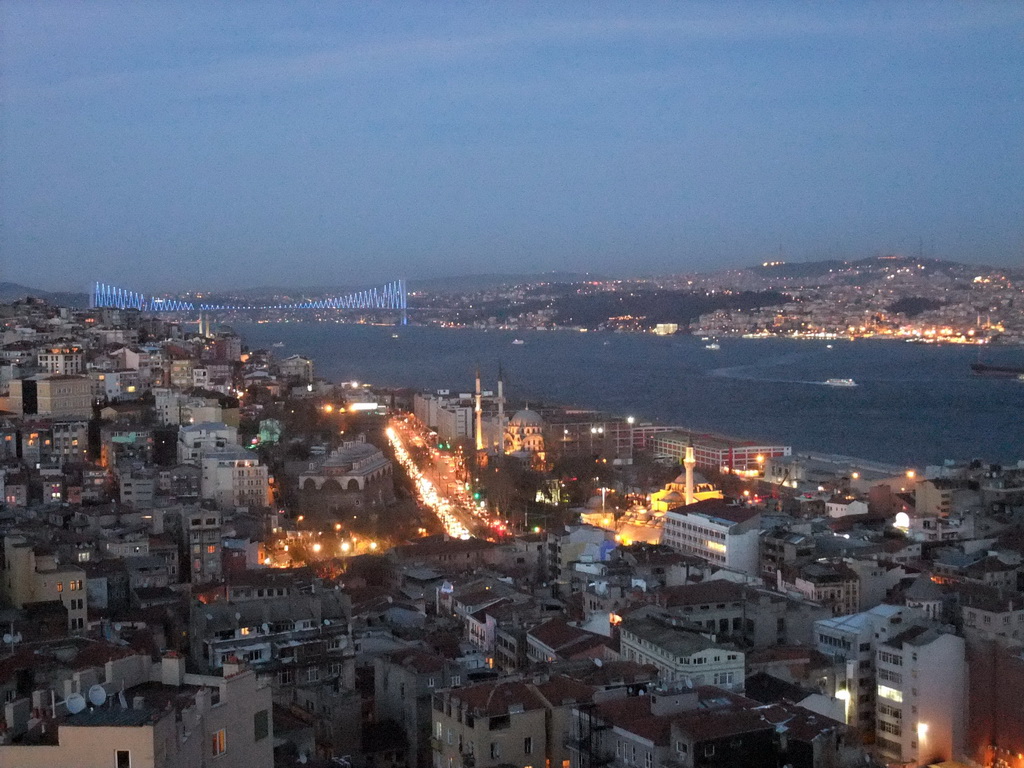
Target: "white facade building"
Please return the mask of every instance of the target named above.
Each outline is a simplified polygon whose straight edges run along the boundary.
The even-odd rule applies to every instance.
[[[929,627],[914,626],[883,643],[877,649],[876,751],[884,762],[917,765],[932,764],[955,759],[962,754],[965,742],[967,672],[965,640],[961,637]]]
[[[213,500],[219,509],[231,509],[239,507],[264,507],[269,505],[270,496],[268,468],[260,464],[256,456],[240,448],[231,448],[220,451],[204,453],[201,460],[202,472],[200,486],[202,499]]]
[[[875,710],[874,702],[876,683],[874,665],[876,650],[879,644],[904,631],[912,621],[923,617],[923,612],[913,608],[883,604],[864,612],[817,621],[814,626],[816,650],[836,660],[836,686],[835,697],[844,703],[847,724],[864,732],[873,731]]]
[[[188,463],[199,465],[204,453],[217,451],[237,445],[237,428],[223,423],[211,422],[207,422],[180,427],[178,437],[177,449],[179,463]]]
[[[675,681],[685,682],[693,686],[711,685],[742,692],[744,688],[745,655],[740,651],[717,643],[700,633],[674,625],[670,618],[653,615],[627,618],[620,625],[620,653],[624,660],[657,667],[663,685]]]
[[[730,505],[719,499],[709,499],[673,509],[665,514],[662,542],[680,552],[701,557],[713,564],[752,576],[759,575],[760,513],[753,509]]]

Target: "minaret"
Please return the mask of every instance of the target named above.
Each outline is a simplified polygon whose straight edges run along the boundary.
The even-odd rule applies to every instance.
[[[478,368],[476,372],[475,405],[475,422],[476,444],[476,450],[481,452],[484,448],[484,443],[482,429],[482,398],[480,373]]]
[[[694,503],[694,483],[693,472],[696,462],[695,463],[694,448],[691,439],[687,445],[685,451],[685,456],[683,462],[685,469],[685,504],[690,505]]]
[[[506,439],[504,429],[504,406],[503,383],[503,375],[501,366],[499,362],[497,397],[498,419],[498,426],[500,446],[500,454],[505,456],[506,450]]]

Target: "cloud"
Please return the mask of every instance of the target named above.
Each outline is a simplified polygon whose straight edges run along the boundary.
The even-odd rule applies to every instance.
[[[10,101],[43,99],[84,100],[149,91],[166,92],[170,98],[233,96],[276,89],[300,89],[332,82],[454,65],[459,67],[493,62],[525,52],[562,49],[570,53],[592,44],[654,44],[733,43],[871,37],[897,42],[928,37],[946,37],[1024,22],[1024,8],[973,6],[970,12],[920,13],[887,6],[864,6],[859,14],[841,13],[823,6],[635,6],[636,14],[582,18],[568,14],[558,17],[534,13],[472,20],[432,18],[422,31],[402,32],[387,28],[387,19],[377,35],[366,22],[347,26],[345,20],[333,19],[334,27],[322,28],[314,15],[279,29],[255,16],[227,30],[210,23],[212,10],[181,16],[160,8],[149,15],[137,11],[123,16],[61,5],[59,17],[47,12],[9,14],[7,43],[20,49],[29,66],[8,68],[5,90]],[[32,57],[48,50],[57,55],[62,44],[86,57],[95,53],[82,41],[91,39],[116,63],[109,71],[36,73],[31,66]],[[188,35],[198,36],[190,55],[164,56],[173,63],[147,65],[145,50],[179,46]],[[221,43],[237,42],[239,34],[252,40],[251,51],[209,55]],[[323,46],[331,38],[349,39],[348,43]]]

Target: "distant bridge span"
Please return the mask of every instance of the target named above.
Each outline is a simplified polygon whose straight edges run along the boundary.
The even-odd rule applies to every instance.
[[[402,278],[381,286],[330,298],[291,303],[271,304],[218,304],[171,298],[159,298],[98,282],[94,286],[90,299],[90,307],[97,308],[135,309],[140,311],[169,313],[259,310],[386,310],[402,312],[402,324],[406,323],[408,306],[406,284]]]

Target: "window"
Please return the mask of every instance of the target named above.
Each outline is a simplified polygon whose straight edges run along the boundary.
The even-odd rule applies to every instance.
[[[715,744],[706,744],[704,748],[704,753],[705,757],[709,757],[715,754]]]
[[[63,586],[64,586],[62,581],[58,581],[57,584],[57,592],[59,593],[63,592]]]
[[[115,768],[131,768],[130,750],[117,750],[115,753]]]
[[[254,741],[260,741],[269,735],[269,711],[265,709],[259,711],[254,714]]]
[[[902,734],[902,730],[900,725],[888,722],[883,720],[878,722],[878,727],[881,732],[889,733],[898,736]]]
[[[653,753],[650,751],[645,751],[644,764],[645,768],[653,768]]]
[[[225,729],[220,729],[213,734],[211,742],[212,754],[215,757],[224,754],[226,751],[226,733]]]
[[[500,744],[496,742],[492,742],[490,745],[490,757],[493,759],[499,758],[501,753]]]
[[[903,698],[902,691],[882,685],[878,685],[877,690],[877,695],[882,698],[888,699],[902,704]]]
[[[524,737],[524,743],[523,750],[524,754],[532,754],[533,741],[532,737]]]

